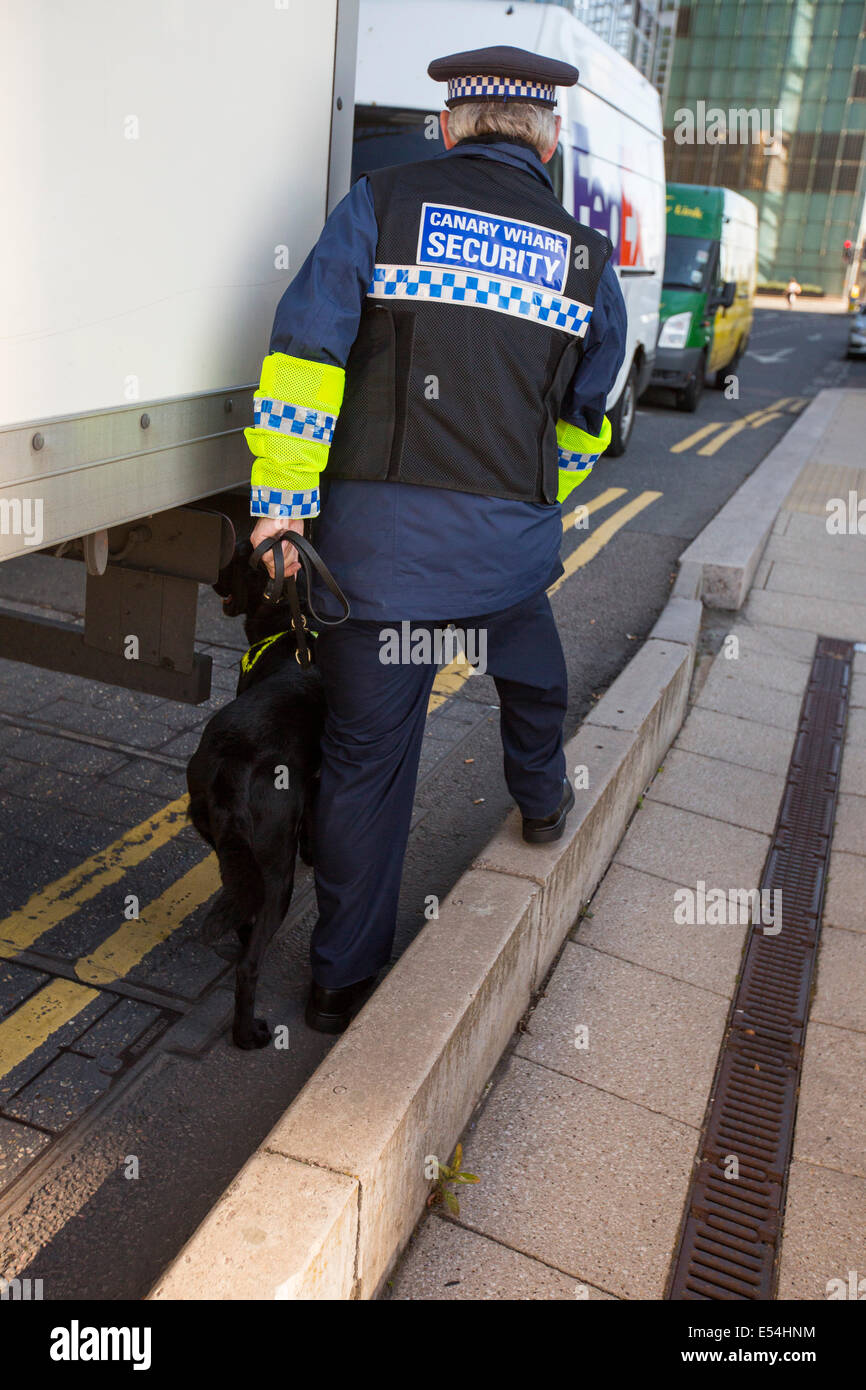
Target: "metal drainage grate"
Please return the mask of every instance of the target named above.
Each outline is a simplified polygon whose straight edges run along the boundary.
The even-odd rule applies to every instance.
[[[674,1300],[768,1300],[774,1297],[777,1256],[810,995],[830,850],[849,692],[853,643],[819,637],[775,830],[760,888],[782,893],[782,930],[767,936],[759,926],[751,926],[742,974],[728,1020],[677,1254],[672,1269],[667,1297]],[[737,1179],[724,1176],[733,1155],[740,1166]]]

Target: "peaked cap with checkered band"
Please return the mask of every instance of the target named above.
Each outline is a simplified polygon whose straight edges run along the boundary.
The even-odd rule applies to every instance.
[[[448,82],[448,95],[445,104],[450,108],[465,102],[497,99],[525,101],[552,108],[556,105],[556,86],[573,86],[578,80],[578,70],[570,64],[510,46],[495,46],[446,56],[432,61],[428,67],[428,75],[435,80]]]

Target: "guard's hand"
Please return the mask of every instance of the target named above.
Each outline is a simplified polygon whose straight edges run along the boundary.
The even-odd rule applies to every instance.
[[[261,518],[256,524],[251,532],[250,539],[254,549],[264,540],[289,530],[303,536],[304,521],[300,519],[278,518]],[[286,578],[293,577],[300,570],[300,564],[297,558],[297,551],[288,541],[284,541],[282,547]],[[269,575],[274,578],[274,566],[273,551],[268,551],[262,558]]]

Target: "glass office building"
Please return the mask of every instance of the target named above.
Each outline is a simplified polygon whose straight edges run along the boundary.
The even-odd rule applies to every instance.
[[[568,9],[583,23],[607,42],[656,86],[663,104],[666,98],[673,50],[673,39],[679,0],[534,0],[535,3],[554,3]]]
[[[802,285],[817,285],[830,294],[844,293],[857,270],[856,257],[863,238],[864,150],[866,143],[866,6],[862,0],[701,0],[680,4],[676,24],[675,51],[665,111],[667,177],[670,181],[728,186],[748,196],[758,206],[760,231],[759,282],[787,281],[793,274]],[[852,242],[853,263],[845,260],[845,240]]]
[[[674,31],[679,0],[584,0],[571,6],[577,17],[625,57],[657,87],[663,103],[666,99],[670,74]]]

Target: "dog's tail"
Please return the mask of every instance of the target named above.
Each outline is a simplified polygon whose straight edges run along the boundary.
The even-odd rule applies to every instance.
[[[188,818],[206,842],[214,846],[214,841],[210,826],[207,797],[205,793],[198,789],[191,793],[187,809]]]
[[[261,910],[265,895],[261,873],[249,846],[240,835],[229,831],[218,843],[218,857],[222,882],[222,888],[206,914],[200,929],[200,940],[206,944],[212,944],[233,929],[239,929]]]

